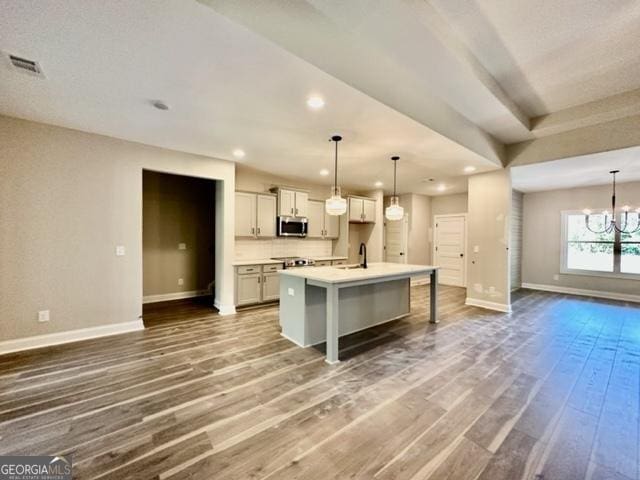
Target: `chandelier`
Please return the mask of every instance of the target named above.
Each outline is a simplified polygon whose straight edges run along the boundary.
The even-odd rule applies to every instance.
[[[620,170],[614,170],[609,172],[613,177],[612,209],[611,214],[611,218],[609,218],[609,212],[606,210],[602,212],[604,219],[603,226],[605,227],[601,230],[596,230],[591,227],[589,222],[592,212],[588,209],[583,210],[585,217],[586,228],[593,233],[599,234],[616,232],[624,234],[631,234],[640,231],[640,208],[635,209],[636,219],[636,224],[633,229],[629,228],[629,214],[631,207],[627,205],[622,207],[623,214],[623,218],[620,225],[617,224],[616,215],[616,175]]]

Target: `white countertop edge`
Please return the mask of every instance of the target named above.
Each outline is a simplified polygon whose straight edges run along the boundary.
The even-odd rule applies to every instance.
[[[316,267],[309,267],[302,269],[289,269],[280,271],[280,274],[303,278],[317,282],[333,284],[373,280],[387,277],[391,278],[399,276],[410,276],[427,274],[441,267],[436,266],[418,265],[412,265],[388,263],[372,263],[368,269],[357,269],[351,270],[341,269],[332,266]]]

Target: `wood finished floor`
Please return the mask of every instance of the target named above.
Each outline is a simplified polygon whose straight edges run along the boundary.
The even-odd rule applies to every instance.
[[[512,316],[464,306],[464,290],[445,286],[440,292],[441,324],[427,324],[427,288],[413,287],[411,317],[355,334],[341,341],[341,364],[328,366],[320,350],[298,348],[279,336],[277,307],[266,307],[220,318],[202,305],[183,303],[177,308],[155,308],[145,314],[148,330],[0,358],[0,454],[73,454],[75,479],[262,479],[509,479],[639,479],[640,307],[628,304],[528,291],[518,292]]]

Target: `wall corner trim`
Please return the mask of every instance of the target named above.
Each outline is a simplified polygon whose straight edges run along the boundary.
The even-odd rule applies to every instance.
[[[511,313],[512,310],[510,305],[493,302],[488,301],[484,300],[467,297],[465,301],[465,305],[474,306],[487,309],[505,313]]]
[[[220,315],[224,316],[227,315],[231,315],[236,314],[236,310],[235,305],[232,304],[228,305],[223,304],[216,300],[214,303],[215,308],[218,309]]]
[[[107,336],[137,331],[144,330],[143,320],[139,319],[134,321],[100,326],[42,335],[32,336],[18,339],[14,339],[0,342],[0,355],[10,353],[62,344]]]
[[[640,295],[610,292],[595,290],[581,289],[569,287],[565,287],[556,285],[549,285],[529,283],[523,283],[522,288],[558,293],[607,299],[640,303]]]

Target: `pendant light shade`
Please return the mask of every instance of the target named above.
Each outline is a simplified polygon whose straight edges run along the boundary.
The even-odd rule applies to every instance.
[[[400,220],[404,217],[404,211],[403,207],[399,205],[399,199],[396,193],[396,178],[397,162],[400,157],[396,156],[390,158],[394,163],[394,192],[392,197],[391,197],[389,206],[385,210],[385,217],[389,220],[393,221]]]
[[[338,142],[342,140],[341,136],[336,135],[331,138],[331,141],[335,142],[335,155],[334,178],[334,185],[332,189],[331,197],[325,201],[325,210],[328,215],[338,216],[346,213],[347,207],[347,202],[341,195],[341,190],[337,183],[338,146]]]

